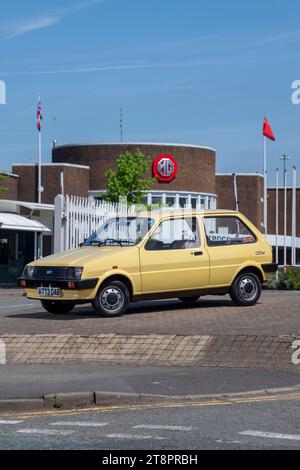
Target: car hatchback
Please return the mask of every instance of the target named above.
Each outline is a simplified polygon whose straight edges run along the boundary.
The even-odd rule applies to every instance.
[[[165,298],[178,298],[185,304],[196,302],[200,296],[213,294],[220,295],[229,294],[235,304],[245,306],[254,305],[260,297],[262,284],[267,280],[270,273],[276,272],[278,266],[272,262],[272,248],[258,229],[241,213],[233,211],[210,210],[206,211],[169,210],[112,218],[106,222],[76,249],[52,255],[28,264],[20,281],[20,285],[26,288],[27,297],[31,299],[40,299],[43,307],[52,314],[61,314],[70,312],[76,304],[91,303],[96,313],[101,316],[109,317],[118,316],[125,313],[131,301]]]

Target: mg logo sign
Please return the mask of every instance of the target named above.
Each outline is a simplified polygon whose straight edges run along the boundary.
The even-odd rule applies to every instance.
[[[177,163],[175,159],[170,155],[160,155],[154,160],[153,165],[153,173],[157,178],[159,181],[164,182],[169,182],[175,178],[177,174]]]

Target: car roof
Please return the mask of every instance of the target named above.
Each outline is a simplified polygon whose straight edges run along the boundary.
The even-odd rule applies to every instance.
[[[238,211],[222,209],[208,209],[204,210],[198,209],[186,209],[184,208],[180,209],[164,208],[157,209],[150,211],[143,211],[128,215],[129,216],[145,217],[157,219],[170,216],[179,216],[199,215],[203,216],[224,215],[236,215],[240,213]]]

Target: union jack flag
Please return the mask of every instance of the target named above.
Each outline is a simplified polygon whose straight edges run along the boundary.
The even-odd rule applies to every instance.
[[[37,129],[40,133],[41,129],[42,113],[42,109],[40,97],[39,97],[38,101],[37,116]]]

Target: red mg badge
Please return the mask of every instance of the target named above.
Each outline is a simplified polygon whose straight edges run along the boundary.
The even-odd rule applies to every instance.
[[[166,155],[160,154],[162,155],[157,156],[153,163],[153,173],[157,178],[159,181],[164,182],[170,182],[176,177],[178,168],[176,160],[170,155]]]

